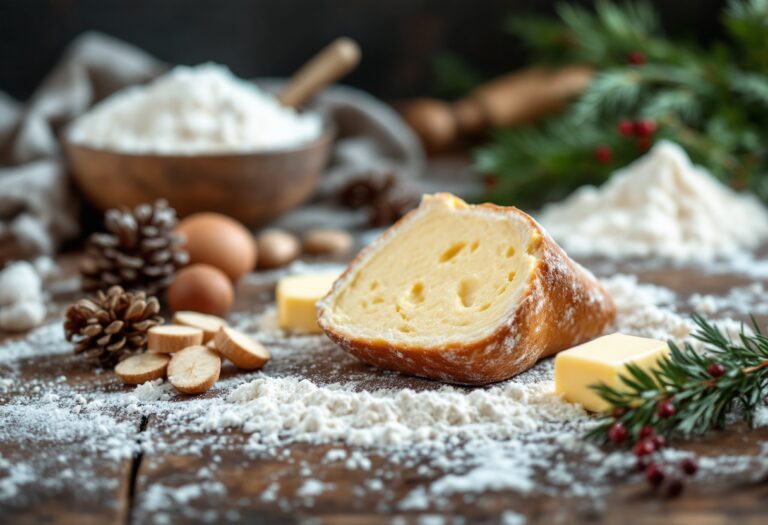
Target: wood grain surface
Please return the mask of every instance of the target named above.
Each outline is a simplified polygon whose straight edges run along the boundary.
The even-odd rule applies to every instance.
[[[398,466],[374,454],[370,470],[348,470],[343,463],[323,461],[328,449],[346,448],[340,445],[290,445],[290,456],[266,458],[247,452],[248,435],[236,430],[223,432],[214,444],[191,431],[185,433],[162,418],[137,416],[129,423],[135,426],[135,439],[151,436],[154,446],[125,460],[98,459],[96,475],[113,483],[97,485],[97,490],[83,490],[77,481],[62,489],[48,487],[43,480],[28,485],[18,502],[0,503],[0,523],[45,523],[68,524],[111,523],[319,523],[335,525],[389,524],[396,513],[408,523],[420,524],[424,514],[445,517],[444,523],[498,524],[503,511],[512,509],[527,516],[527,524],[656,524],[706,525],[740,523],[760,525],[768,520],[768,483],[749,474],[727,475],[708,483],[695,483],[678,499],[668,500],[655,497],[639,478],[610,480],[613,487],[604,504],[553,495],[529,497],[510,491],[487,492],[467,500],[458,494],[440,508],[430,508],[420,513],[398,511],[393,504],[413,489],[435,478],[419,473],[416,467]],[[379,371],[346,357],[329,341],[324,343],[329,359],[308,363],[296,348],[297,356],[270,363],[276,372],[299,373],[317,381],[326,383],[354,376],[363,389],[397,385],[418,389],[436,389],[435,382]],[[601,261],[586,261],[598,274],[607,275],[616,271],[635,273],[642,282],[657,283],[678,292],[678,307],[685,312],[687,296],[695,292],[723,295],[733,288],[754,282],[744,275],[704,273],[690,269],[659,267],[644,270],[642,265],[616,267]],[[23,380],[15,385],[53,383],[63,376],[71,387],[82,390],[131,391],[110,374],[95,375],[74,356],[53,360],[25,359],[15,365]],[[750,455],[757,466],[766,462],[764,444],[768,442],[768,428],[753,430],[740,426],[677,446],[703,456],[729,454]],[[29,447],[20,431],[19,440],[0,440],[0,454],[7,459],[49,461],[49,469],[60,468],[57,458],[64,456],[74,464],[90,451],[79,447],[77,442],[47,442],[44,438]],[[245,281],[238,288],[236,310],[257,314],[271,304],[273,291],[270,281]],[[197,483],[203,475],[217,489],[186,501],[172,498],[157,499],[158,492]],[[307,471],[314,478],[334,485],[309,501],[295,494],[307,477]],[[373,474],[386,464],[385,491],[356,491]],[[279,479],[282,504],[260,498],[267,486]],[[0,405],[28,392],[13,388],[0,394]],[[228,365],[222,368],[222,378],[243,373]],[[72,294],[54,297],[60,306],[66,303]],[[189,402],[189,398],[178,396],[177,403]],[[206,443],[203,447],[189,446],[197,442]],[[563,461],[575,461],[565,453]]]

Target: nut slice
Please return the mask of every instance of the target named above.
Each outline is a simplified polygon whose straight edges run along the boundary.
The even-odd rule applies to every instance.
[[[161,353],[171,353],[179,351],[187,347],[201,344],[203,340],[203,329],[178,325],[163,325],[152,327],[148,332],[148,349]]]
[[[174,314],[173,321],[177,324],[197,328],[203,330],[203,342],[206,343],[212,339],[222,326],[226,325],[226,321],[219,317],[192,311],[179,311]]]
[[[223,326],[216,335],[214,339],[214,344],[216,348],[224,357],[228,359],[241,369],[250,370],[254,370],[262,368],[267,361],[271,358],[271,354],[265,347],[255,340],[243,333],[228,326]]]
[[[201,345],[195,345],[183,349],[172,356],[167,369],[169,382],[178,391],[185,394],[196,394],[204,392],[211,388],[219,378],[221,366],[221,359],[213,350]]]
[[[132,356],[124,360],[117,364],[114,370],[116,375],[126,383],[133,385],[141,384],[148,381],[164,377],[166,373],[166,369],[170,360],[168,355],[151,352],[147,352],[142,354]]]

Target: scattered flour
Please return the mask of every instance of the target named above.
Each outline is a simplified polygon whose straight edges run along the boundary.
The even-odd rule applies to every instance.
[[[732,288],[726,296],[717,296],[710,294],[694,294],[690,297],[688,302],[693,309],[701,314],[708,315],[724,311],[745,315],[768,315],[768,304],[765,300],[766,296],[766,290],[762,283],[753,283],[747,286]]]
[[[274,96],[263,91],[251,83],[237,78],[224,66],[209,63],[193,67],[179,66],[146,86],[130,87],[113,95],[76,120],[70,132],[69,139],[78,144],[130,153],[193,154],[255,151],[291,148],[315,139],[320,135],[322,122],[318,114],[300,113],[280,105]]]
[[[313,497],[317,496],[321,494],[325,491],[334,487],[334,485],[330,483],[324,483],[318,480],[314,479],[309,479],[304,482],[302,486],[298,489],[297,494],[300,497]]]
[[[665,340],[670,338],[680,342],[687,336],[693,325],[687,318],[682,316],[675,311],[676,296],[671,290],[651,284],[640,284],[635,276],[620,274],[600,280],[614,300],[617,310],[617,331],[639,336]]]
[[[624,475],[634,460],[630,453],[608,451],[581,439],[594,420],[577,407],[552,394],[553,360],[546,360],[512,380],[482,388],[463,388],[416,380],[406,389],[399,375],[365,367],[320,336],[287,336],[266,322],[273,311],[234,316],[229,320],[273,349],[274,362],[261,373],[225,373],[208,395],[189,399],[178,395],[161,379],[130,389],[119,387],[111,375],[94,376],[94,387],[69,386],[66,369],[54,368],[48,380],[26,379],[24,363],[50,355],[50,362],[66,362],[71,351],[57,322],[42,326],[23,339],[9,340],[0,345],[0,422],[0,443],[71,443],[45,455],[0,456],[0,503],[21,504],[30,485],[59,493],[75,486],[74,500],[105,500],[117,487],[117,477],[106,480],[100,472],[106,459],[118,463],[142,451],[145,457],[165,455],[212,458],[204,468],[157,481],[137,495],[136,520],[151,523],[173,522],[169,509],[186,509],[197,521],[222,522],[237,514],[239,502],[229,497],[227,487],[218,481],[217,468],[233,468],[220,460],[225,452],[241,446],[245,457],[279,459],[281,465],[252,498],[275,512],[291,512],[323,502],[334,487],[313,474],[316,464],[305,461],[302,451],[323,447],[315,458],[329,469],[349,471],[366,479],[351,491],[357,502],[375,496],[377,512],[415,515],[424,521],[443,519],[434,512],[474,503],[482,494],[503,490],[522,498],[535,494],[582,499],[599,508],[617,475]],[[665,288],[640,282],[633,276],[615,275],[602,280],[617,304],[619,330],[638,335],[680,340],[691,330],[690,319],[679,310],[689,302]],[[701,459],[702,479],[745,472],[755,476],[768,471],[768,459],[734,455]],[[411,470],[413,487],[405,497],[397,498],[390,488],[405,467]],[[509,509],[500,517],[501,523],[525,524],[525,516]],[[152,419],[147,431],[137,434],[137,413]],[[77,472],[68,467],[73,453],[80,457]],[[758,414],[757,423],[768,425],[768,411]],[[323,374],[315,374],[316,362],[328,363]],[[195,505],[207,505],[207,513],[197,513]],[[289,479],[302,478],[298,485]]]
[[[501,525],[525,525],[527,521],[526,516],[513,511],[505,511],[501,517]]]
[[[717,258],[728,257],[756,248],[768,235],[768,212],[752,195],[740,195],[723,185],[703,168],[693,165],[681,146],[662,140],[645,156],[617,172],[600,188],[585,186],[563,201],[545,207],[540,217],[542,223],[559,243],[573,256],[601,255],[610,258],[641,257],[660,257],[670,260],[707,262]]]

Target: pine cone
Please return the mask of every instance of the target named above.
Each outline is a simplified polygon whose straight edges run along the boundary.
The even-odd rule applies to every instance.
[[[88,359],[101,366],[110,367],[132,354],[145,351],[147,342],[147,331],[152,327],[163,323],[163,318],[158,315],[160,305],[156,297],[147,297],[143,291],[133,293],[124,291],[120,286],[113,286],[106,292],[98,291],[94,297],[81,299],[67,308],[64,325],[66,339],[75,343],[74,353],[83,355]]]
[[[405,215],[409,211],[418,206],[419,202],[418,196],[412,194],[392,192],[384,195],[371,204],[371,210],[369,216],[369,224],[374,227],[387,226],[395,222]]]
[[[142,204],[133,209],[109,209],[105,215],[106,232],[92,234],[87,243],[86,256],[81,265],[82,287],[85,291],[103,290],[118,284],[129,290],[143,290],[150,294],[156,294],[168,286],[177,270],[188,262],[188,253],[178,247],[184,242],[181,236],[173,232],[177,219],[175,210],[164,200],[159,200],[154,205]]]
[[[383,196],[389,193],[397,184],[397,179],[393,173],[381,173],[372,172],[349,180],[341,189],[339,195],[339,200],[342,205],[352,209],[357,209],[367,206],[372,205]]]

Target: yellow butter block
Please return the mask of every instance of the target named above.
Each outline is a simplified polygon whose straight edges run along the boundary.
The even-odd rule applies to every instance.
[[[281,328],[289,330],[310,333],[322,333],[317,323],[316,303],[329,292],[339,273],[318,273],[312,274],[286,276],[279,280],[276,291],[276,298],[278,310],[278,323]]]
[[[614,333],[559,353],[555,360],[555,392],[569,402],[581,404],[585,409],[596,412],[602,412],[611,407],[600,396],[589,387],[598,383],[602,383],[620,390],[627,388],[618,376],[628,374],[626,364],[631,363],[645,370],[653,369],[658,361],[670,351],[665,341]]]

